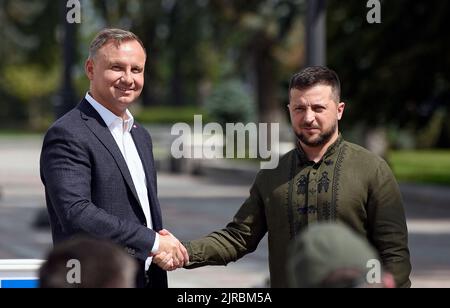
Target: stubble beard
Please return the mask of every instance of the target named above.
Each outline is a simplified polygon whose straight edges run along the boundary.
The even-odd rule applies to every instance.
[[[321,132],[318,136],[313,139],[312,140],[310,136],[309,139],[305,134],[301,133],[296,133],[297,138],[304,144],[307,146],[312,147],[316,147],[321,146],[327,143],[332,137],[336,131],[337,129],[337,122],[335,122],[332,127],[328,130],[324,132]]]

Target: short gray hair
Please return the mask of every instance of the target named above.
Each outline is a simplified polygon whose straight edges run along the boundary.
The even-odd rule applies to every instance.
[[[112,40],[118,45],[124,41],[128,41],[133,40],[138,42],[142,47],[146,53],[144,45],[137,35],[129,31],[113,28],[105,28],[98,33],[91,42],[89,49],[89,59],[92,59],[96,54],[99,49],[108,42]]]

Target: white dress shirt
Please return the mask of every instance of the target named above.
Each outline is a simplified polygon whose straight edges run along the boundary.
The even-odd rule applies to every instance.
[[[145,215],[147,226],[151,230],[153,227],[148,196],[147,183],[143,165],[130,132],[133,127],[134,118],[127,108],[126,113],[126,121],[116,115],[99,103],[87,92],[85,98],[100,115],[109,129],[121,152],[131,175],[139,200],[141,206]],[[152,250],[153,253],[157,251],[159,247],[159,236],[157,232]],[[145,263],[146,270],[149,268],[152,258],[148,257]]]

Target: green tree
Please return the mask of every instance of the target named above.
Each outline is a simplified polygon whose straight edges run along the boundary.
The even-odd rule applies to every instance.
[[[343,98],[348,101],[346,123],[364,123],[368,126],[378,125],[404,127],[416,132],[423,130],[434,117],[435,113],[444,110],[448,118],[450,99],[450,57],[448,53],[450,46],[450,39],[448,34],[450,5],[447,1],[417,1],[398,0],[394,1],[381,1],[381,24],[370,24],[365,20],[368,10],[364,4],[358,1],[329,1],[328,10],[328,64],[339,72],[343,85]],[[441,138],[440,144],[450,146],[450,140],[445,141]]]
[[[20,1],[0,0],[0,7],[0,60],[0,96],[1,100],[0,119],[3,125],[12,123],[22,127],[24,122],[40,129],[42,118],[51,106],[51,98],[57,87],[58,71],[60,64],[58,57],[59,50],[57,46],[56,30],[58,11],[58,2],[49,0]]]
[[[283,106],[286,102],[287,94],[279,95],[281,89],[287,93],[286,82],[294,71],[298,70],[303,60],[303,49],[301,42],[303,35],[303,21],[301,13],[304,9],[304,1],[300,0],[282,1],[265,0],[261,1],[242,1],[210,0],[213,13],[213,27],[216,39],[222,47],[229,50],[231,55],[234,59],[236,73],[246,76],[254,85],[258,110],[259,120],[265,122],[286,122],[286,115],[283,111]]]
[[[148,56],[146,68],[146,85],[143,92],[143,99],[144,105],[166,102],[176,106],[191,104],[200,100],[199,95],[199,85],[203,79],[209,79],[211,69],[206,66],[211,64],[211,58],[204,55],[210,50],[209,39],[210,35],[208,21],[208,1],[182,1],[172,0],[150,1],[138,0],[134,1],[116,0],[103,0],[94,3],[106,26],[124,27],[133,31],[141,38],[148,52]]]

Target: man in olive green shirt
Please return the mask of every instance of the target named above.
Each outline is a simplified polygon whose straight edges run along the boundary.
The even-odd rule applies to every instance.
[[[411,268],[407,243],[407,229],[401,195],[396,180],[385,161],[361,147],[345,141],[338,131],[338,122],[342,117],[345,105],[340,99],[340,82],[335,72],[325,67],[308,67],[292,77],[289,88],[290,103],[289,108],[292,126],[298,140],[297,147],[282,157],[277,168],[270,170],[260,170],[250,190],[250,195],[224,230],[214,232],[203,238],[191,241],[186,244],[190,259],[187,269],[208,265],[225,265],[240,258],[246,254],[254,251],[262,238],[268,231],[270,279],[272,287],[287,287],[286,262],[289,242],[303,229],[316,221],[341,221],[366,238],[376,248],[385,269],[393,274],[397,286],[410,287],[409,275]]]

